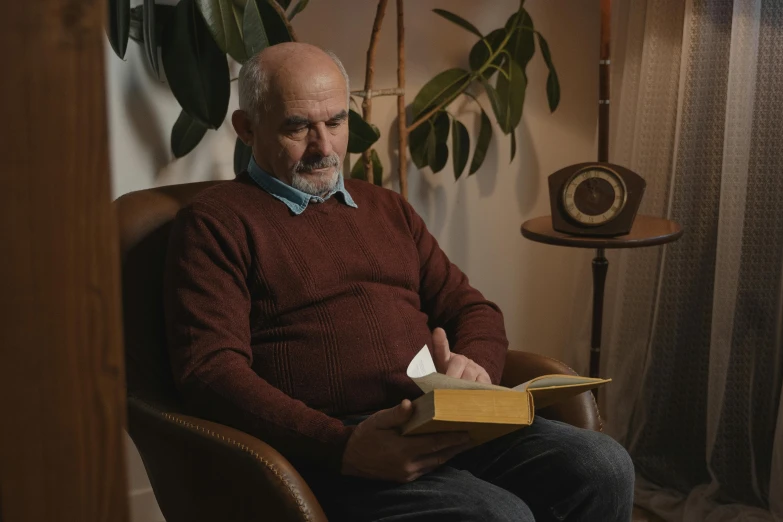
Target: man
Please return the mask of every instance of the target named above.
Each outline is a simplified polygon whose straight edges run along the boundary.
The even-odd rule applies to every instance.
[[[420,393],[404,372],[409,361],[424,344],[431,346],[438,371],[463,379],[497,383],[501,377],[507,346],[501,311],[469,285],[465,275],[449,261],[414,210],[398,194],[360,181],[342,180],[341,169],[348,142],[348,80],[340,61],[311,45],[292,43],[270,47],[243,65],[239,80],[240,108],[231,118],[238,135],[254,152],[247,174],[202,192],[178,217],[172,233],[167,268],[166,304],[170,351],[175,378],[186,402],[199,414],[256,435],[285,455],[306,479],[332,520],[467,521],[630,521],[634,469],[626,452],[609,437],[540,418],[524,429],[470,450],[466,434],[457,433],[402,437],[397,430],[412,415],[411,399]]]

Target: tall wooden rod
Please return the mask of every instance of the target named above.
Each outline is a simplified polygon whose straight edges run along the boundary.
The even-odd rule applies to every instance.
[[[610,39],[611,17],[611,0],[601,0],[600,58],[599,65],[599,114],[598,137],[598,162],[609,162],[610,86]],[[600,362],[602,338],[603,308],[605,282],[609,263],[602,248],[598,248],[592,263],[593,273],[593,297],[592,328],[590,358],[590,377],[598,377],[600,372]],[[593,393],[597,400],[598,390],[594,388]]]
[[[601,34],[599,72],[599,114],[598,137],[598,161],[603,162],[609,162],[610,91],[610,70],[611,66],[610,55],[611,20],[611,0],[601,0]]]
[[[406,126],[405,95],[405,40],[404,21],[403,0],[397,0],[397,37],[398,65],[397,72],[399,93],[397,102],[398,106],[398,168],[400,188],[400,193],[403,199],[407,200],[408,194],[407,169],[407,140],[408,132]]]
[[[128,518],[124,445],[125,405],[124,367],[121,328],[118,243],[111,201],[105,81],[105,0],[37,0],[4,2],[0,25],[0,71],[0,119],[5,130],[0,141],[0,245],[0,413],[0,519],[4,522],[126,522]]]
[[[375,59],[378,40],[388,0],[379,0],[372,30],[366,59],[365,94],[370,93],[370,95],[365,95],[362,103],[363,115],[364,120],[369,123],[371,119],[372,107],[372,92],[375,68]],[[371,150],[369,149],[364,152],[362,156],[366,178],[369,183],[373,183],[374,179],[373,172],[373,167],[371,159]]]

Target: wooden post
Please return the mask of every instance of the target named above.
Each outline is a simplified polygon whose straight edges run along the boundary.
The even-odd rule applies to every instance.
[[[600,51],[599,74],[599,114],[598,137],[598,161],[603,162],[609,162],[609,126],[610,122],[609,118],[610,110],[610,68],[611,64],[610,55],[611,6],[611,0],[601,0],[601,36]]]
[[[381,28],[388,0],[379,0],[375,18],[371,34],[370,42],[367,53],[365,85],[365,94],[362,105],[363,111],[363,119],[369,123],[371,119],[372,99],[372,91],[374,76],[374,70],[376,50],[380,29]],[[373,167],[371,159],[371,150],[369,149],[363,153],[363,160],[368,183],[373,183]]]
[[[399,153],[398,162],[398,170],[401,196],[406,200],[408,196],[407,169],[407,132],[404,88],[405,90],[405,68],[404,21],[403,0],[397,0],[397,31],[398,65],[397,73],[398,79],[398,88],[400,92],[398,95],[398,149]]]
[[[124,378],[121,328],[118,249],[111,203],[104,65],[105,0],[38,0],[5,3],[0,23],[0,69],[3,73],[0,115],[4,130],[0,145],[0,244],[0,413],[0,521],[5,522],[119,522],[128,521],[123,430],[125,421]]]
[[[601,0],[600,60],[599,65],[599,111],[598,134],[598,162],[609,162],[610,85],[610,64],[611,0]],[[605,257],[603,248],[598,248],[593,263],[593,298],[592,325],[590,360],[590,377],[598,377],[600,373],[600,361],[602,338],[603,306],[605,281],[609,263]],[[593,390],[594,397],[598,398],[598,388]]]

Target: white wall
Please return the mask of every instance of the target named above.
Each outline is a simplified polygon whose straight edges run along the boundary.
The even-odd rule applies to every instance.
[[[546,69],[538,53],[528,68],[529,81],[523,119],[517,131],[517,156],[509,165],[510,143],[495,125],[493,140],[483,167],[476,175],[454,182],[450,164],[437,175],[409,164],[409,198],[449,256],[468,274],[473,284],[503,309],[512,348],[543,353],[563,360],[585,374],[588,362],[590,297],[589,263],[592,252],[536,244],[522,238],[518,229],[524,220],[549,212],[546,176],[564,165],[595,159],[599,3],[582,0],[528,0],[525,4],[539,30],[547,37],[558,70],[562,91],[560,108],[550,115],[545,94]],[[169,150],[169,131],[180,110],[165,85],[152,78],[139,47],[131,42],[125,63],[107,51],[114,196],[157,185],[233,177],[232,158],[235,135],[229,124],[209,134],[196,150],[185,158],[173,162]],[[446,8],[466,18],[485,33],[502,25],[518,5],[517,0],[409,0],[406,4],[406,38],[408,103],[427,80],[446,68],[467,66],[467,57],[476,37],[430,12],[435,7]],[[368,0],[316,0],[294,20],[298,39],[332,49],[341,57],[356,89],[363,88],[365,59],[376,3]],[[396,99],[392,97],[374,99],[373,121],[383,133],[377,148],[384,163],[387,186],[394,187]],[[391,1],[381,33],[376,64],[376,88],[396,86],[396,15]],[[133,446],[128,442],[133,521],[150,522],[159,520],[144,472]],[[458,102],[452,109],[464,118],[475,140],[474,105]]]

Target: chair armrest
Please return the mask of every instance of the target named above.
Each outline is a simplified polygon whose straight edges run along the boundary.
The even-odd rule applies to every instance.
[[[522,351],[508,350],[501,385],[508,387],[512,387],[542,375],[551,374],[561,374],[578,375],[575,371],[560,361],[541,355]],[[585,392],[556,404],[540,410],[535,413],[549,419],[562,421],[575,426],[596,431],[602,431],[602,423],[596,402],[591,392]]]
[[[161,411],[137,398],[128,397],[128,431],[140,453],[162,512],[168,522],[230,522],[290,521],[326,522],[326,517],[309,487],[287,460],[269,445],[250,435],[229,427],[186,415]]]

